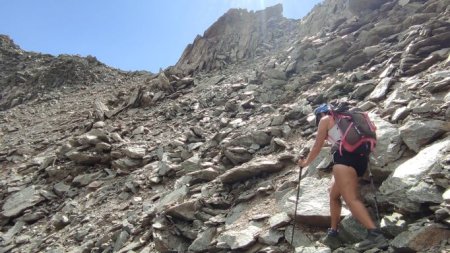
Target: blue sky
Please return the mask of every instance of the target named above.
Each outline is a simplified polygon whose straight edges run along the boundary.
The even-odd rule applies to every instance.
[[[165,68],[176,63],[186,46],[193,41],[197,34],[201,34],[230,8],[244,8],[250,10],[260,10],[278,3],[283,3],[285,17],[299,19],[308,13],[320,0],[0,0],[2,12],[0,16],[0,33],[10,36],[23,50],[47,53],[54,55],[63,54],[78,54],[82,56],[92,55],[102,62],[110,66],[124,70],[146,70],[158,73],[160,67]]]

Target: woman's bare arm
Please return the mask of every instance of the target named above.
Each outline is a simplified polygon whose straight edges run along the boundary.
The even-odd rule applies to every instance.
[[[327,138],[330,120],[330,116],[327,115],[322,118],[319,123],[316,138],[313,146],[311,150],[306,159],[304,159],[300,160],[298,164],[303,167],[307,166],[316,158],[320,151],[324,143],[326,138]]]

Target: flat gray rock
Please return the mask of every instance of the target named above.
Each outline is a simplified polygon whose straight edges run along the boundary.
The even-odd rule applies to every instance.
[[[23,211],[27,209],[36,205],[46,199],[40,194],[38,187],[33,185],[13,194],[7,198],[2,208],[2,214],[6,217],[14,217],[18,215]]]
[[[279,171],[283,168],[283,164],[277,160],[273,160],[265,158],[261,158],[251,161],[229,170],[217,178],[222,182],[226,184],[229,184],[240,181],[243,181],[257,175],[259,175],[262,173],[273,173]]]
[[[283,212],[282,212],[272,216],[268,221],[271,228],[274,229],[284,226],[290,222],[291,220],[287,213]]]
[[[280,240],[280,239],[284,237],[284,232],[279,230],[270,229],[270,230],[266,232],[261,234],[258,238],[258,241],[267,245],[277,245]]]
[[[246,228],[247,229],[242,230],[238,230],[234,229],[223,232],[217,239],[220,244],[220,242],[224,243],[229,246],[230,249],[235,250],[247,247],[256,242],[257,237],[261,230],[261,228],[251,225]]]

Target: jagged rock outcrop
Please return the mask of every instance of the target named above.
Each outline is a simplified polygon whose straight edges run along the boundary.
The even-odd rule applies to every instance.
[[[193,43],[187,46],[178,62],[175,66],[175,70],[187,73],[191,73],[195,71],[207,71],[221,69],[242,60],[251,59],[279,49],[285,44],[286,35],[291,34],[295,28],[295,21],[287,19],[282,16],[282,5],[280,4],[261,11],[251,12],[240,9],[231,9],[225,15],[220,18],[209,28],[205,32],[203,36],[197,36]]]
[[[300,22],[299,28],[301,37],[305,37],[314,35],[320,32],[325,32],[328,27],[335,27],[340,25],[348,19],[354,18],[353,24],[343,30],[348,30],[351,32],[356,30],[364,24],[360,22],[359,23],[357,18],[355,18],[353,12],[352,14],[348,7],[349,1],[325,1],[315,6],[308,15],[303,18]]]
[[[5,36],[0,37],[1,65],[0,96],[0,190],[0,251],[7,252],[353,252],[352,244],[365,237],[365,229],[347,212],[342,212],[340,245],[325,245],[320,242],[330,218],[327,189],[330,181],[330,148],[324,148],[315,162],[303,170],[298,208],[295,216],[294,210],[299,170],[295,163],[298,156],[313,145],[315,131],[313,109],[318,104],[337,98],[347,100],[368,112],[378,128],[378,144],[370,159],[375,190],[365,176],[361,181],[362,195],[375,219],[374,195],[377,197],[382,231],[390,240],[389,252],[442,252],[449,248],[448,234],[450,222],[450,160],[449,139],[450,101],[449,70],[450,48],[447,38],[450,28],[448,0],[411,1],[405,0],[364,1],[332,0],[319,4],[302,22],[282,18],[280,5],[258,12],[231,9],[186,50],[177,65],[155,74],[114,70],[89,57],[65,56],[56,57],[23,51]]]

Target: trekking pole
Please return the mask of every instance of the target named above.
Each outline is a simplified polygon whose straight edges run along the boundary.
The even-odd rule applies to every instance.
[[[302,177],[302,172],[303,168],[302,166],[298,166],[301,168],[299,168],[298,187],[296,197],[294,213],[293,226],[293,228],[291,238],[291,245],[293,245],[293,241],[295,230],[295,224],[296,220],[298,203],[300,191],[300,184]],[[303,148],[300,152],[300,156],[298,156],[302,159],[307,156],[308,152],[309,154],[309,149],[307,148]]]
[[[371,186],[373,190],[375,206],[376,215],[378,224],[378,228],[380,225],[380,217],[378,207],[378,203],[376,193],[376,189],[374,184],[372,170],[371,172],[370,166],[368,167],[369,171],[369,175],[371,183]]]
[[[302,171],[303,167],[300,166],[299,176],[298,181],[298,187],[296,197],[294,213],[293,226],[293,228],[291,238],[291,245],[293,245],[293,241],[295,230],[295,225],[297,213],[298,202],[300,190],[300,184],[302,176]]]

